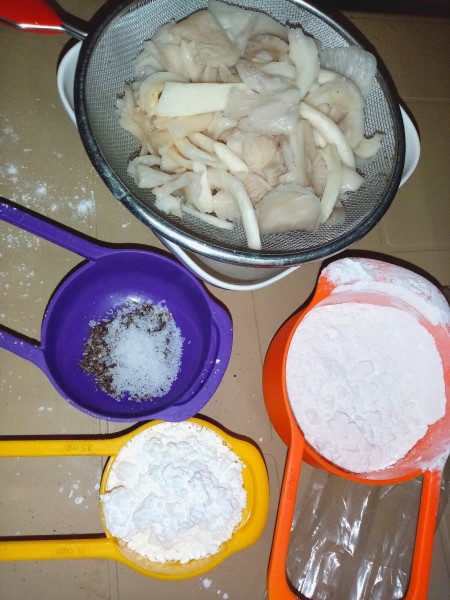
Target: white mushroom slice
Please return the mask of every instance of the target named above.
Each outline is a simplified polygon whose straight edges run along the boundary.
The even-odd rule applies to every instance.
[[[217,0],[209,0],[208,5],[208,9],[214,16],[217,21],[221,26],[223,30],[233,44],[238,50],[241,55],[244,51],[248,41],[253,32],[255,19],[255,12],[235,6],[232,6]]]
[[[325,48],[320,51],[320,60],[322,67],[333,70],[337,72],[351,80],[356,84],[365,100],[370,93],[375,79],[377,68],[376,59],[374,55],[356,46],[343,47]]]
[[[235,200],[241,213],[242,223],[246,236],[249,248],[257,250],[261,249],[261,244],[258,225],[252,203],[248,194],[242,182],[234,176],[223,170],[210,168],[208,171],[208,178],[212,189],[218,190],[222,189],[230,193]]]
[[[281,63],[286,64],[289,59],[289,44],[278,36],[266,34],[261,34],[263,35],[254,36],[249,41],[243,55],[244,58],[254,61],[279,64]],[[296,71],[295,70],[294,76],[295,78]]]
[[[355,170],[350,168],[345,165],[342,165],[342,175],[341,192],[353,192],[358,190],[364,182],[364,178]]]
[[[172,119],[168,119],[166,126],[174,141],[187,137],[192,132],[203,131],[209,126],[215,113],[202,113],[184,117],[177,117]]]
[[[155,44],[151,39],[144,42],[142,52],[134,59],[133,64],[134,72],[138,80],[142,80],[146,76],[156,72],[164,71],[164,66],[161,57]]]
[[[320,198],[323,193],[328,174],[328,170],[325,161],[323,157],[323,149],[316,149],[316,150],[311,162],[310,183],[314,190],[316,195]]]
[[[171,214],[180,218],[184,217],[181,208],[182,202],[180,198],[169,195],[164,196],[156,196],[155,207],[167,214]]]
[[[187,201],[189,202],[202,212],[207,213],[213,212],[213,205],[211,188],[209,182],[207,169],[204,163],[194,162],[193,165],[193,171],[199,175],[195,186],[191,186],[187,191],[186,196]]]
[[[161,44],[173,43],[176,41],[177,37],[175,28],[176,24],[174,21],[169,21],[158,28],[152,37],[152,40],[157,47]]]
[[[203,65],[196,61],[194,57],[194,42],[182,39],[180,42],[180,52],[181,60],[183,64],[184,68],[189,80],[193,82],[197,82],[200,81],[203,69]]]
[[[248,165],[236,154],[226,145],[220,142],[214,142],[214,151],[217,157],[224,163],[226,168],[232,173],[242,172],[249,171]]]
[[[157,103],[164,86],[167,81],[186,82],[186,79],[175,73],[165,71],[153,73],[140,82],[140,84],[138,88],[137,101],[138,106],[150,116],[154,114]]]
[[[295,81],[296,76],[297,72],[294,65],[286,62],[270,62],[263,64],[259,65],[258,68],[262,73],[268,76],[274,77],[275,76],[284,78],[291,81]]]
[[[160,166],[161,170],[173,173],[179,173],[183,172],[187,170],[192,170],[192,161],[182,156],[173,145],[169,150],[161,155],[161,162]]]
[[[263,12],[256,12],[255,21],[252,36],[254,37],[264,35],[272,35],[280,38],[284,40],[288,39],[287,27],[283,25],[270,16]]]
[[[286,185],[279,185],[270,192],[257,204],[255,209],[261,233],[267,234],[278,233],[301,230],[312,232],[316,231],[320,223],[320,202],[310,189],[294,184],[288,184]]]
[[[166,173],[157,169],[141,164],[137,164],[135,168],[134,179],[139,188],[147,188],[152,189],[166,183],[173,181],[176,175]]]
[[[148,167],[159,166],[162,160],[158,157],[153,155],[143,155],[137,157],[130,161],[127,168],[127,172],[134,178],[136,173],[137,165],[144,165]]]
[[[171,179],[164,182],[159,186],[152,190],[156,197],[166,196],[171,195],[174,191],[184,190],[189,186],[195,185],[199,179],[199,175],[195,173],[191,172],[187,172],[171,176]]]
[[[194,60],[211,67],[219,67],[220,65],[233,66],[238,59],[239,55],[238,49],[234,45],[210,10],[199,10],[175,25],[173,31],[176,36],[179,36],[179,40],[184,39],[190,41],[195,42],[195,55],[193,55]]]
[[[359,158],[365,159],[369,159],[375,156],[379,150],[381,145],[382,140],[385,138],[385,134],[376,132],[371,138],[367,138],[363,137],[359,144],[354,148],[355,155]]]
[[[232,142],[232,146],[242,143],[242,150],[240,154],[248,165],[250,170],[264,177],[267,168],[275,163],[279,164],[281,159],[277,143],[272,136],[252,133],[238,132]],[[230,147],[230,140],[228,144]]]
[[[292,156],[293,164],[291,165],[293,180],[302,186],[306,186],[308,183],[305,149],[304,128],[303,121],[299,120],[294,130],[290,133],[288,138],[290,147],[292,152]]]
[[[202,133],[198,131],[195,131],[188,134],[188,138],[194,145],[208,153],[212,155],[214,154],[214,146],[215,140],[209,136]]]
[[[284,91],[290,87],[294,87],[292,81],[284,77],[276,75],[266,75],[259,69],[259,65],[242,60],[236,64],[236,69],[244,84],[254,91],[261,93],[271,93]]]
[[[182,77],[186,77],[186,72],[181,51],[181,47],[179,43],[165,43],[163,44],[157,43],[157,47],[166,71],[176,73]]]
[[[255,205],[272,189],[268,182],[264,178],[257,174],[250,171],[245,172],[239,172],[235,174],[244,185],[247,192],[251,200],[253,205]]]
[[[338,200],[342,182],[342,170],[340,158],[335,146],[333,145],[328,145],[322,152],[328,171],[328,175],[326,181],[323,193],[320,199],[321,212],[321,216],[320,220],[322,224],[326,222],[330,216]]]
[[[289,55],[297,70],[296,84],[301,93],[301,99],[307,94],[314,81],[316,81],[320,67],[317,45],[314,39],[304,34],[301,27],[295,28],[288,28],[289,50]]]
[[[230,221],[237,224],[241,224],[241,215],[235,200],[229,193],[224,190],[218,190],[212,197],[212,201],[213,211],[218,218],[223,220]]]
[[[234,68],[229,68],[224,65],[220,65],[217,70],[218,76],[218,81],[225,83],[240,83],[240,79],[239,76]]]
[[[326,139],[318,130],[314,128],[312,132],[314,143],[317,148],[322,149],[326,147],[328,143]]]
[[[175,141],[175,145],[180,153],[186,157],[194,161],[198,161],[203,162],[208,165],[216,166],[220,163],[217,158],[198,148],[193,144],[186,138]]]
[[[154,131],[147,133],[147,143],[149,147],[150,152],[161,156],[166,153],[173,145],[173,140],[171,134],[166,130],[154,130]]]
[[[337,124],[331,119],[325,115],[320,111],[304,102],[300,103],[300,114],[304,119],[308,120],[315,129],[326,139],[329,144],[335,144],[340,157],[343,163],[352,168],[355,168],[355,160],[353,152],[347,140]]]
[[[357,86],[349,79],[342,77],[338,77],[321,85],[306,96],[305,101],[315,107],[321,109],[322,105],[330,107],[330,112],[326,111],[333,120],[338,123],[340,128],[343,132],[352,148],[355,148],[362,139],[364,134],[364,100]]]
[[[216,112],[211,123],[207,129],[205,133],[211,137],[215,140],[223,139],[224,134],[228,131],[233,129],[237,125],[237,121],[228,117],[224,115],[220,112]]]
[[[251,132],[255,132],[272,135],[289,134],[296,126],[298,119],[298,105],[300,98],[300,91],[295,88],[291,88],[279,93],[273,94],[258,94],[262,97],[260,106],[256,106],[250,114],[240,120],[239,127],[242,131]]]
[[[117,100],[117,107],[120,112],[119,122],[122,127],[138,140],[140,145],[144,153],[147,145],[145,134],[140,125],[135,120],[135,110],[136,110],[133,91],[129,85],[125,85],[124,90],[124,97]]]
[[[255,91],[250,89],[246,86],[242,87],[236,87],[230,92],[226,106],[223,114],[230,119],[232,119],[236,122],[252,113],[256,108],[262,104],[262,97]]]
[[[234,229],[234,223],[226,220],[221,219],[213,215],[204,213],[194,208],[189,205],[181,204],[182,211],[188,214],[192,215],[205,222],[219,228],[230,230]]]
[[[155,114],[159,116],[172,117],[195,115],[199,114],[224,110],[227,103],[230,91],[234,88],[245,84],[225,83],[189,83],[167,82],[164,87],[156,107]]]
[[[340,74],[335,71],[329,69],[321,68],[320,68],[317,79],[317,83],[320,85],[328,82],[340,77]]]

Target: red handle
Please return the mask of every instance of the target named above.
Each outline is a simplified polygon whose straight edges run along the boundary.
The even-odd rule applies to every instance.
[[[8,0],[0,0],[0,19],[4,21],[8,24],[29,31],[47,33],[51,32],[60,33],[64,31],[63,26],[63,21],[47,3],[45,0],[18,0],[14,1]]]
[[[294,435],[289,446],[284,473],[276,523],[268,571],[267,586],[268,600],[298,600],[298,596],[290,588],[287,580],[286,571],[287,556],[289,548],[291,530],[295,509],[296,499],[305,444],[303,436],[299,435]]]
[[[406,596],[407,600],[422,600],[427,598],[428,587],[430,574],[437,516],[440,497],[440,487],[442,475],[442,471],[424,471],[421,499],[411,573],[411,577],[407,595]]]

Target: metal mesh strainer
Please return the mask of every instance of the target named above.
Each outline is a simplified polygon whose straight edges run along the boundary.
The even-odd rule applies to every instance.
[[[133,80],[132,60],[140,53],[144,41],[151,38],[158,28],[168,21],[183,19],[193,12],[206,7],[208,2],[200,0],[177,2],[170,0],[140,0],[125,3],[102,18],[83,44],[77,68],[75,88],[75,101],[78,126],[90,159],[114,195],[137,217],[159,235],[187,249],[216,260],[254,266],[287,266],[331,256],[358,240],[371,230],[387,210],[399,186],[404,161],[405,139],[398,100],[389,76],[379,67],[375,83],[366,104],[365,126],[367,135],[379,130],[387,134],[376,160],[364,168],[365,184],[345,202],[346,218],[343,225],[323,225],[316,233],[294,232],[262,236],[262,251],[248,250],[243,229],[238,227],[231,231],[221,230],[187,215],[182,219],[162,213],[155,207],[153,194],[136,186],[126,170],[130,156],[135,155],[139,148],[137,141],[119,125],[116,102],[123,91],[125,82]],[[262,6],[253,0],[229,0],[229,4],[264,11],[283,24],[300,25],[324,47],[362,45],[339,24],[313,7],[299,0],[266,0]]]

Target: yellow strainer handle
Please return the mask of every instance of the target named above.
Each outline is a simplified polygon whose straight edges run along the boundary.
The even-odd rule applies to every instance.
[[[23,457],[46,456],[105,456],[116,455],[120,449],[135,433],[133,433],[113,438],[94,439],[96,438],[74,439],[28,439],[0,440],[0,457]]]
[[[117,560],[125,559],[117,547],[114,538],[100,537],[98,538],[61,539],[31,540],[24,540],[0,542],[0,561],[14,561],[69,559],[84,559],[97,558]]]

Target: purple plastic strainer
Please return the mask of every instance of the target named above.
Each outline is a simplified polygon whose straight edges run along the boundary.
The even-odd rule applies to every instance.
[[[149,250],[111,248],[89,241],[2,198],[0,202],[0,219],[56,244],[87,259],[60,283],[47,305],[41,328],[40,344],[35,344],[4,328],[0,328],[0,347],[32,362],[42,370],[62,397],[75,407],[92,416],[106,420],[134,422],[151,419],[180,421],[194,416],[211,398],[223,377],[230,358],[232,343],[232,321],[226,310],[210,297],[203,286],[188,270],[171,258]],[[90,322],[99,320],[121,307],[127,300],[161,302],[170,310],[184,340],[182,360],[178,376],[168,393],[158,398],[137,402],[124,397],[119,402],[100,389],[93,376],[83,371],[79,365],[83,352],[83,347],[90,334]]]

